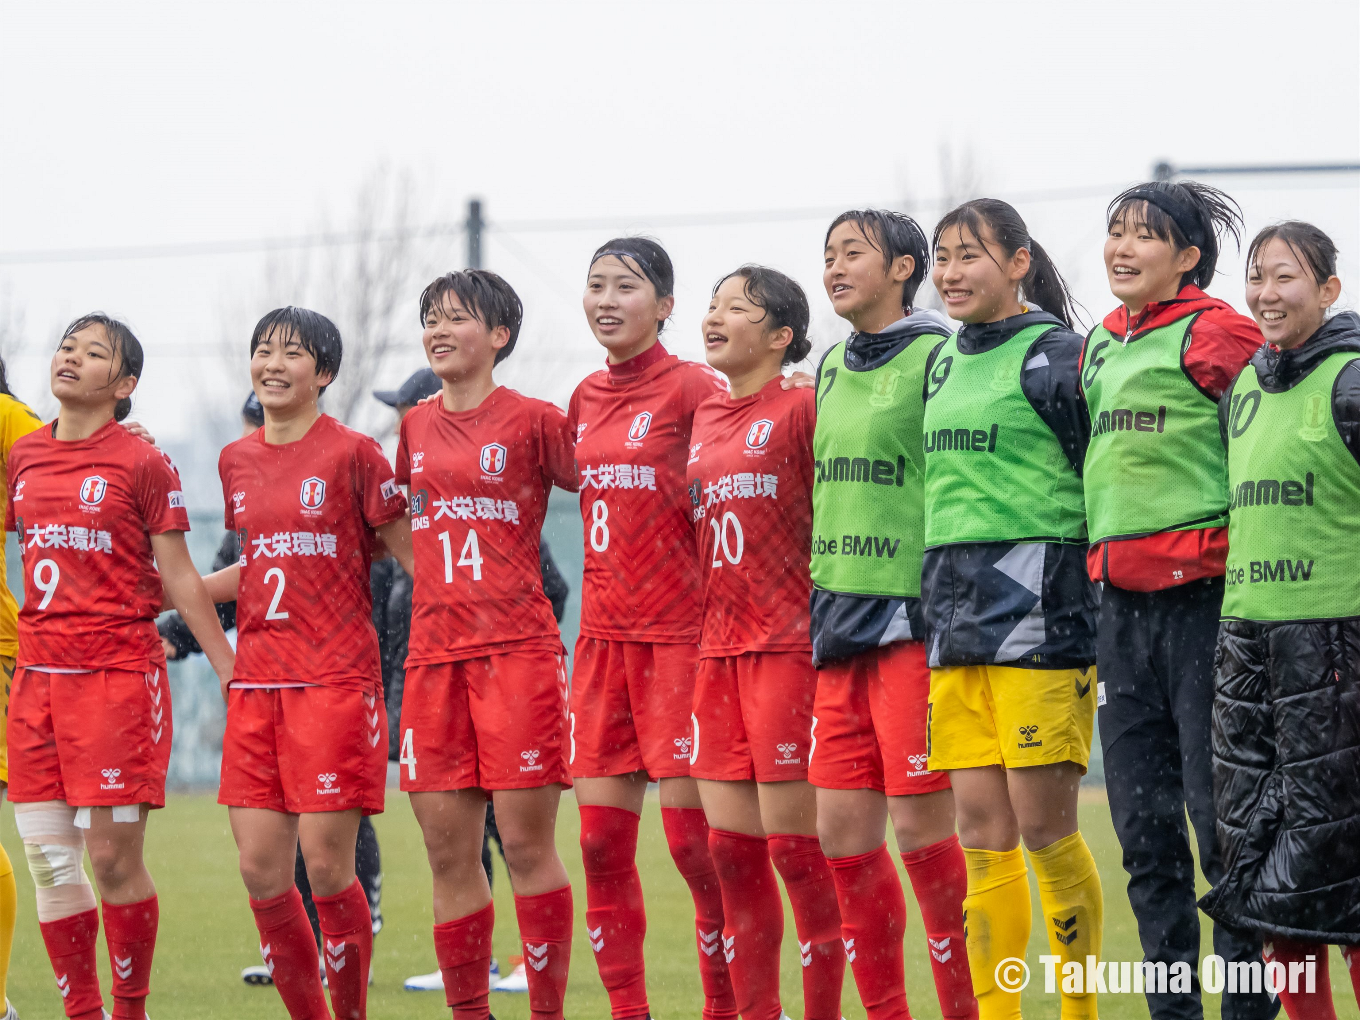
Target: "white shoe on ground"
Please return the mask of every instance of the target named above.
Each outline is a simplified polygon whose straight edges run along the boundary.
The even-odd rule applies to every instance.
[[[0,1020],[20,1020],[17,1010],[7,998],[4,1001],[6,1010],[2,1017],[0,1015]]]
[[[527,974],[524,963],[520,963],[512,970],[510,974],[493,984],[491,988],[493,992],[528,992]]]
[[[404,981],[403,988],[408,991],[442,991],[444,987],[442,973],[437,970],[431,973],[411,976]],[[494,984],[500,973],[498,961],[493,957],[490,962],[489,973],[490,981]]]
[[[254,986],[269,986],[273,984],[273,979],[268,967],[261,965],[243,967],[241,977],[244,983]]]

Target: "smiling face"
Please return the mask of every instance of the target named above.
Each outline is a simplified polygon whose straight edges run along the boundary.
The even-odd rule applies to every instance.
[[[1339,298],[1340,280],[1333,276],[1319,284],[1308,266],[1284,239],[1277,237],[1263,245],[1248,268],[1246,287],[1247,303],[1266,341],[1282,349],[1291,349],[1300,345],[1315,333],[1325,321],[1327,309]]]
[[[774,374],[778,374],[784,352],[792,338],[792,328],[767,329],[769,318],[766,310],[752,300],[746,292],[747,279],[735,274],[722,282],[713,297],[702,325],[707,363],[730,378],[771,366]]]
[[[497,352],[509,343],[509,329],[505,325],[490,329],[466,307],[454,291],[450,290],[427,311],[422,341],[430,367],[442,381],[456,382],[489,372],[494,364]]]
[[[1200,258],[1200,249],[1192,246],[1177,252],[1172,242],[1157,235],[1146,223],[1146,203],[1132,205],[1118,213],[1109,225],[1103,253],[1110,287],[1114,296],[1133,312],[1141,311],[1150,303],[1173,300],[1179,292],[1182,276],[1195,268]]]
[[[646,350],[656,342],[659,323],[669,317],[674,305],[673,297],[658,298],[654,285],[632,265],[615,255],[604,255],[591,265],[583,300],[583,308],[595,338],[609,353],[609,360],[614,363],[622,362]]]
[[[996,321],[1020,313],[1022,309],[1017,294],[1018,286],[1029,271],[1031,262],[1029,250],[1021,248],[1008,258],[984,223],[979,236],[960,223],[944,229],[936,245],[932,281],[944,301],[947,315],[964,323],[983,323]]]
[[[51,365],[51,391],[63,406],[90,407],[106,403],[112,405],[121,399],[131,396],[137,385],[137,378],[130,376],[118,377],[121,366],[119,357],[103,325],[95,323],[79,330],[63,339],[53,357]]]
[[[250,367],[253,389],[263,408],[272,415],[287,417],[317,403],[324,387],[332,381],[331,372],[318,372],[315,356],[303,347],[295,334],[289,329],[276,329],[261,337],[252,354]]]
[[[836,226],[829,236],[824,253],[824,286],[836,313],[857,327],[874,331],[886,327],[902,316],[902,288],[914,270],[916,264],[910,255],[904,255],[890,262],[886,260],[880,245],[872,243],[855,222],[847,221]],[[869,326],[861,326],[862,321],[887,317],[887,321]]]

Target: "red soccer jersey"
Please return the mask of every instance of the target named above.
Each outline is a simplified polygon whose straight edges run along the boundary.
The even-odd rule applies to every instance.
[[[730,656],[753,652],[811,652],[809,631],[811,500],[814,465],[812,443],[815,421],[815,395],[812,389],[783,390],[777,378],[753,395],[736,401],[726,394],[709,398],[695,412],[688,468],[689,491],[704,583],[701,652],[702,656]]]
[[[267,444],[262,429],[225,447],[218,460],[225,501],[225,526],[238,532],[241,552],[237,615],[238,642],[233,686],[268,686],[318,684],[367,691],[382,683],[377,638],[371,617],[370,567],[375,528],[403,516],[408,505],[377,442],[323,414],[300,441],[279,445]]]
[[[552,404],[500,386],[473,411],[449,412],[438,399],[416,407],[403,419],[396,459],[396,481],[409,486],[415,568],[408,666],[448,662],[529,648],[557,651],[561,638],[541,581],[540,536],[552,485],[575,490],[571,435],[565,413]]]
[[[162,602],[162,584],[154,563],[150,535],[190,529],[178,474],[164,454],[111,420],[86,440],[68,442],[55,439],[49,425],[15,441],[9,460],[9,499],[5,529],[17,532],[23,558],[25,601],[18,620],[19,666],[93,670],[112,668],[147,671],[149,663],[161,658],[160,641],[154,623]]]
[[[657,345],[643,354],[583,379],[572,396],[568,416],[576,438],[575,457],[585,541],[580,635],[607,640],[664,643],[694,643],[699,639],[701,610],[698,562],[689,511],[685,469],[694,410],[705,399],[726,389],[718,376],[706,366],[680,360]]]

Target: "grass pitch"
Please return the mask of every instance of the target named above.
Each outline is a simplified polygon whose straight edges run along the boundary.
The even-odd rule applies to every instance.
[[[149,865],[160,890],[161,923],[149,1009],[156,1020],[237,1017],[287,1020],[275,990],[246,987],[238,978],[241,967],[259,962],[256,934],[239,877],[226,812],[208,795],[177,795],[151,819],[147,843]],[[401,986],[406,975],[433,970],[429,879],[419,832],[405,796],[389,790],[387,812],[375,819],[383,854],[385,926],[375,944],[375,983],[369,993],[369,1016],[375,1020],[449,1016],[440,993],[406,993]],[[646,945],[649,993],[653,1014],[661,1020],[697,1019],[702,1006],[690,896],[670,861],[654,796],[646,804],[639,843],[639,862],[647,899],[649,930]],[[26,1020],[62,1017],[61,1003],[34,918],[32,888],[12,821],[12,807],[6,805],[0,831],[16,870],[20,909],[8,994]],[[1127,903],[1118,847],[1101,793],[1084,797],[1081,822],[1105,883],[1106,909],[1104,958],[1111,960],[1141,960],[1134,920]],[[578,922],[566,1011],[570,1018],[608,1018],[609,1006],[584,935],[584,892],[578,846],[578,816],[569,793],[560,814],[559,845],[573,882]],[[914,1017],[939,1018],[920,921],[904,875],[908,903],[907,986]],[[1058,1017],[1058,1000],[1043,993],[1038,956],[1047,950],[1036,890],[1033,896],[1036,912],[1028,960],[1036,976],[1023,1000],[1027,1017]],[[520,952],[509,880],[497,858],[495,952],[502,963]],[[785,1011],[801,1018],[801,979],[791,914],[787,917],[782,979]],[[1332,950],[1332,976],[1339,1017],[1360,1018],[1339,954]],[[1142,996],[1112,995],[1100,999],[1100,1012],[1105,1018],[1147,1017]],[[493,994],[491,1008],[500,1020],[527,1020],[530,1009],[525,995]],[[864,1014],[848,967],[842,1007],[846,1020],[862,1020]],[[109,987],[108,960],[101,936],[99,952],[105,992]],[[1206,1017],[1219,1016],[1217,996],[1206,996]],[[1208,924],[1204,925],[1204,952],[1209,952]]]

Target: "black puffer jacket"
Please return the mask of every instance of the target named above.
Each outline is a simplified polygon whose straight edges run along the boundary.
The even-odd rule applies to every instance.
[[[1225,875],[1199,905],[1215,920],[1279,937],[1336,944],[1360,944],[1360,605],[1354,619],[1265,623],[1226,619],[1220,627],[1212,737],[1217,832],[1225,863]],[[1349,314],[1336,316],[1298,350],[1283,352],[1263,347],[1245,372],[1256,372],[1263,388],[1279,392],[1297,384],[1332,352],[1360,350],[1360,318]],[[1332,402],[1333,417],[1343,438],[1360,461],[1360,363],[1354,363],[1337,379]],[[1356,569],[1360,569],[1360,544],[1353,552]]]

